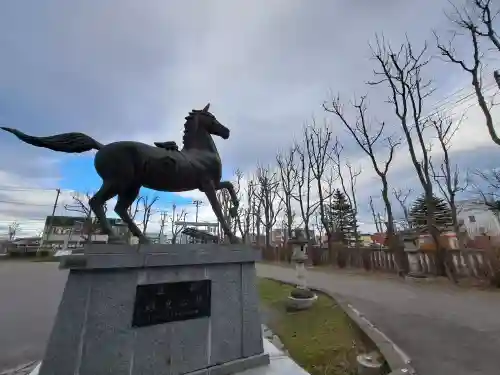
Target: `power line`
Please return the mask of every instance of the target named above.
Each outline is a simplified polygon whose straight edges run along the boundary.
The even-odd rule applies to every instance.
[[[441,109],[451,102],[449,101],[438,106],[433,108],[429,114],[423,117],[418,121],[421,123],[423,123],[439,113]],[[475,95],[475,91],[471,91],[470,93],[459,99],[455,102],[449,107],[446,109],[451,110],[457,107],[464,102],[469,101],[466,99],[469,99]],[[482,89],[487,91],[491,89],[496,87],[496,84],[491,84]],[[467,110],[476,105],[476,103],[471,104],[464,109]],[[408,124],[410,127],[416,124],[412,122]]]
[[[451,102],[449,101],[446,102],[433,108],[430,114],[426,115],[421,121],[425,121],[431,118],[438,113],[439,113],[440,109],[447,106]],[[451,105],[452,106],[447,109],[453,109],[457,107],[457,106],[465,101],[466,101],[475,95],[475,91],[471,91],[471,92],[460,98]],[[484,91],[488,91],[491,89],[496,87],[496,85],[494,84],[490,84],[483,89]]]
[[[44,207],[53,207],[53,204],[46,204],[36,203],[24,202],[5,200],[0,200],[0,203],[10,204],[23,205],[29,206]]]
[[[17,186],[1,186],[0,184],[0,190],[7,191],[54,191],[54,192],[58,190],[57,188],[32,188]]]

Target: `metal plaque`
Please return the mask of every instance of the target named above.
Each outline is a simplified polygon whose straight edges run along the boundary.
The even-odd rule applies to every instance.
[[[211,280],[192,281],[141,285],[137,285],[132,323],[132,327],[141,327],[177,321],[181,321],[204,317],[209,317],[211,313]]]

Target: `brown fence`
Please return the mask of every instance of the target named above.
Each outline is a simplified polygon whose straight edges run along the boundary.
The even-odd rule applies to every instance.
[[[397,269],[394,252],[384,249],[363,247],[359,248],[351,248],[339,246],[333,246],[329,248],[312,247],[308,249],[309,263],[313,266],[335,266],[343,268],[357,268],[385,272],[396,273]],[[447,250],[447,255],[451,261],[454,273],[458,277],[470,277],[482,279],[491,279],[495,274],[497,262],[492,251],[477,249]],[[432,276],[436,276],[436,254],[432,251],[412,251],[406,253],[410,272]],[[287,247],[262,249],[262,259],[268,261],[291,263],[292,249]]]

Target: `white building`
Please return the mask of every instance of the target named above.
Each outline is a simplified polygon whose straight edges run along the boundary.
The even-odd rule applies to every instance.
[[[500,221],[497,214],[496,214],[486,205],[483,202],[475,200],[465,200],[457,202],[458,220],[459,222],[471,238],[481,235],[496,236],[500,235]]]

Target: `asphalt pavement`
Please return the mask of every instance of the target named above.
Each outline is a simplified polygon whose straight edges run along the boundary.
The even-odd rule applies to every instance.
[[[323,273],[311,271],[307,274],[309,283],[341,295],[358,309],[411,357],[419,375],[498,375],[500,371],[500,293],[492,292],[466,291],[452,288],[421,286],[380,278],[376,279],[340,273]],[[68,273],[58,270],[58,263],[41,263],[0,261],[0,370],[17,366],[30,361],[41,359],[47,342]],[[296,272],[292,269],[260,264],[257,268],[258,275],[277,278],[287,281],[294,281]]]
[[[412,364],[419,375],[500,375],[500,293],[468,290],[451,287],[415,285],[396,280],[376,279],[359,275],[349,275],[342,272],[327,272],[308,271],[308,285],[328,290],[339,295],[361,312],[378,328],[382,331],[412,359]],[[296,277],[293,269],[259,263],[257,270],[259,276],[276,278],[285,281],[294,282]]]
[[[67,272],[58,270],[58,263],[39,263],[24,261],[10,261],[0,260],[0,372],[4,369],[15,367],[21,364],[42,358],[46,342],[49,336],[67,276]]]

